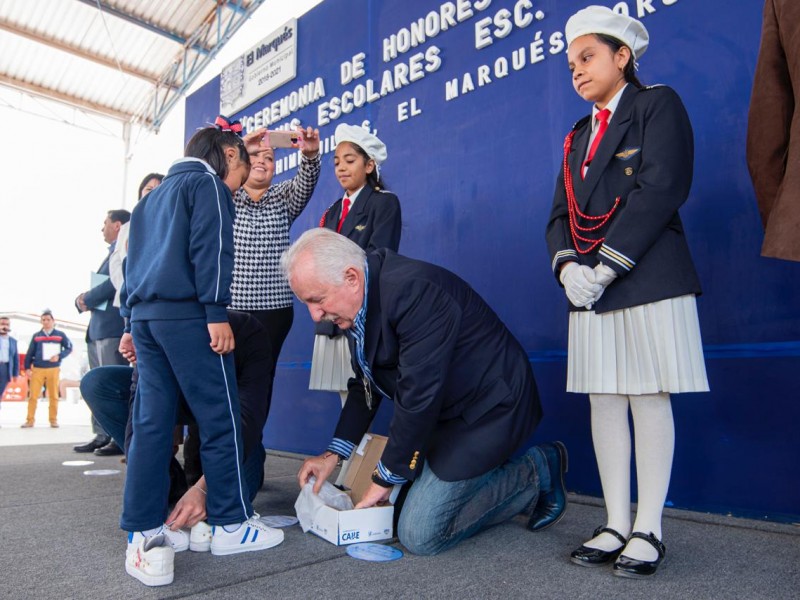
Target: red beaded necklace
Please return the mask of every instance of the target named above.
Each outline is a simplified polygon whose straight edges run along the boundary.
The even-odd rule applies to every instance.
[[[607,223],[619,205],[621,197],[617,197],[611,210],[603,215],[593,216],[585,214],[580,211],[574,192],[572,175],[568,161],[568,157],[571,150],[573,138],[576,133],[574,129],[566,137],[564,144],[564,158],[563,163],[564,181],[567,199],[570,230],[576,251],[581,254],[587,254],[604,242],[605,237],[594,239],[581,236],[578,232],[587,233],[597,231]],[[583,227],[577,223],[580,218],[599,223],[590,227]],[[587,248],[582,249],[578,241],[590,244]]]

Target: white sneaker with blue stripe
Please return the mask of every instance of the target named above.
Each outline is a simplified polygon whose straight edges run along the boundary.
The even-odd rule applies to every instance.
[[[189,547],[189,533],[182,529],[174,531],[163,525],[162,527],[152,531],[141,532],[143,531],[128,532],[128,539],[127,552],[129,553],[136,549],[142,540],[148,537],[155,535],[163,534],[169,546],[176,552],[186,551]]]
[[[262,550],[276,546],[283,542],[284,534],[283,530],[270,528],[261,521],[258,514],[254,514],[248,521],[238,524],[212,527],[211,550],[212,555],[226,555],[244,552]]]

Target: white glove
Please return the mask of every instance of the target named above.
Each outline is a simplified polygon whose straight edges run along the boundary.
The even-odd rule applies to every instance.
[[[618,276],[616,272],[602,263],[598,263],[594,269],[594,281],[602,286],[602,288],[594,299],[593,303],[596,303],[600,298],[610,283]]]
[[[561,270],[559,278],[565,289],[566,294],[570,302],[577,307],[584,307],[593,304],[598,293],[602,292],[603,287],[595,282],[595,272],[589,267],[585,265],[579,265],[574,262],[568,262]]]

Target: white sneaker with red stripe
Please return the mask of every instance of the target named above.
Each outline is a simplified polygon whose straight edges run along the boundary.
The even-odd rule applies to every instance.
[[[210,550],[213,555],[226,555],[266,549],[279,545],[284,539],[283,530],[270,528],[261,521],[258,514],[254,514],[248,521],[237,524],[212,527],[212,534]]]
[[[140,539],[138,546],[126,554],[126,572],[147,586],[161,586],[171,584],[174,578],[174,550],[167,540],[165,534],[160,534]]]

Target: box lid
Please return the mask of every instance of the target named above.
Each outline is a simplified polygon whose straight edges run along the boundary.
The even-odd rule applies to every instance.
[[[344,479],[344,485],[352,491],[350,495],[355,505],[359,502],[372,482],[371,476],[381,457],[388,440],[387,436],[366,433],[351,457],[349,466]]]

